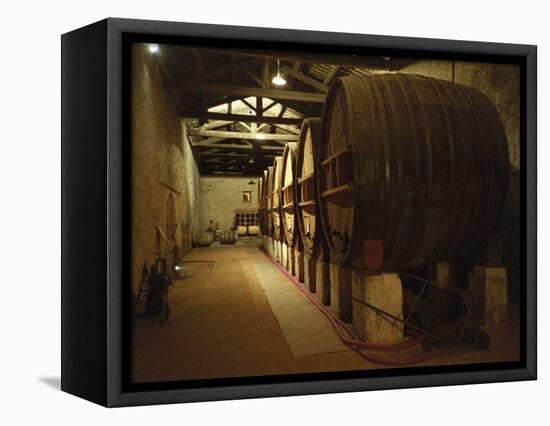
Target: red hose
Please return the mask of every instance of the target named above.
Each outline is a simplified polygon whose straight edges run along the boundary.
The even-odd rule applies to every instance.
[[[366,342],[359,340],[343,321],[336,317],[321,303],[294,277],[281,265],[275,261],[262,249],[262,253],[284,273],[287,278],[312,302],[331,323],[342,342],[357,352],[360,356],[369,361],[380,364],[389,365],[408,365],[420,362],[428,358],[430,355],[428,348],[419,354],[407,355],[399,352],[416,346],[420,346],[423,340],[422,336],[397,344],[378,344]],[[364,349],[392,352],[399,357],[384,357],[366,353]],[[344,336],[344,330],[349,337]]]

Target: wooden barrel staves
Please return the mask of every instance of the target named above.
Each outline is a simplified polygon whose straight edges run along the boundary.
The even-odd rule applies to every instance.
[[[257,196],[258,219],[259,229],[260,227],[260,233],[261,235],[265,235],[264,215],[263,205],[262,188],[265,177],[266,171],[264,171],[264,175],[260,177],[258,181]]]
[[[399,74],[382,74],[368,76],[340,78],[333,83],[328,93],[324,112],[319,167],[320,173],[318,199],[321,209],[322,226],[331,252],[331,258],[340,263],[360,263],[365,241],[382,242],[384,267],[414,268],[445,260],[452,260],[466,255],[489,233],[498,219],[506,195],[509,158],[506,140],[500,117],[491,101],[478,90],[461,85],[422,76]]]
[[[211,245],[213,241],[213,233],[210,231],[205,231],[200,234],[199,241],[198,245],[201,247],[207,247]]]
[[[282,214],[281,191],[282,162],[283,156],[278,156],[274,158],[273,169],[272,203],[272,208],[271,213],[273,233],[273,238],[278,241],[284,241],[284,231],[281,219]]]
[[[298,144],[295,142],[290,142],[286,144],[283,154],[281,180],[282,222],[286,240],[289,246],[293,248],[299,243],[300,237],[297,220],[296,209],[297,202],[296,179],[296,161]]]
[[[296,166],[297,196],[297,205],[296,214],[298,221],[298,226],[305,253],[308,257],[316,256],[321,248],[324,240],[323,232],[320,225],[317,220],[320,214],[318,211],[319,206],[316,201],[317,185],[315,166],[318,162],[318,157],[321,140],[321,122],[320,118],[308,118],[303,121],[298,145]]]
[[[263,189],[263,197],[265,201],[265,213],[266,233],[269,237],[273,238],[273,232],[272,209],[272,200],[273,178],[273,167],[269,166],[266,173],[266,183]]]

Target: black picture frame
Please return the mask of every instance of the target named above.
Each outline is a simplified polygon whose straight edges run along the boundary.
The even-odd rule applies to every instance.
[[[537,264],[536,204],[537,146],[537,46],[275,29],[110,18],[62,35],[62,383],[62,390],[108,407],[199,401],[450,385],[527,380],[536,379],[537,324],[536,320]],[[518,63],[521,67],[521,173],[523,301],[521,339],[521,361],[517,363],[379,370],[362,374],[336,373],[132,385],[128,383],[128,346],[129,298],[124,296],[129,272],[129,191],[130,167],[128,133],[129,112],[128,43],[138,41],[175,43],[183,40],[225,46],[267,47],[274,50],[296,49],[317,52],[336,51],[344,53],[410,56],[429,58]]]

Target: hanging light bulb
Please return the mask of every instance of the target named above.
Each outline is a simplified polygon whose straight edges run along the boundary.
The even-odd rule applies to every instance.
[[[287,81],[280,75],[280,63],[278,58],[277,61],[277,72],[276,76],[273,77],[272,82],[273,84],[278,86],[282,86],[286,85]]]
[[[261,133],[259,133],[259,132],[255,134],[255,138],[259,140],[264,140],[266,138],[265,134]]]
[[[157,44],[149,44],[148,48],[150,52],[154,54],[158,52],[159,50],[159,45]]]

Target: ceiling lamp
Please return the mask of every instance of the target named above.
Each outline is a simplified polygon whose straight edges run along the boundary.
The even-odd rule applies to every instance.
[[[267,139],[266,138],[265,134],[261,133],[256,133],[255,138],[261,140]]]
[[[273,77],[272,82],[274,85],[278,86],[282,86],[286,85],[287,81],[280,75],[280,66],[279,59],[277,59],[277,74]]]
[[[255,162],[253,158],[252,157],[251,155],[248,161],[249,164],[254,164]],[[252,184],[254,184],[253,181]],[[250,182],[249,183],[250,185]]]
[[[159,51],[159,45],[157,44],[149,44],[148,47],[149,51],[154,54],[155,53]]]

